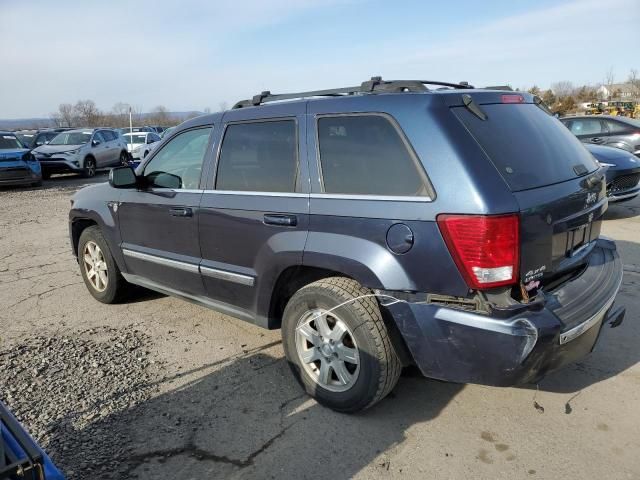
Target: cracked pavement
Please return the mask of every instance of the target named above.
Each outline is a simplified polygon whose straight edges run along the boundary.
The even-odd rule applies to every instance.
[[[107,415],[78,425],[73,432],[76,444],[116,434],[125,444],[113,454],[120,466],[116,471],[97,464],[92,478],[186,479],[207,478],[330,478],[484,478],[488,479],[551,478],[578,479],[589,478],[640,479],[640,365],[639,287],[640,281],[640,200],[609,207],[602,233],[617,240],[626,270],[618,302],[627,306],[627,318],[620,328],[608,331],[598,349],[589,357],[544,379],[539,385],[507,389],[445,383],[424,379],[409,369],[391,395],[380,404],[360,415],[335,414],[303,395],[284,361],[279,331],[267,331],[195,305],[152,293],[143,294],[128,304],[107,306],[94,301],[85,288],[70,250],[67,234],[69,196],[88,181],[71,175],[52,178],[42,189],[0,189],[0,349],[15,347],[34,335],[75,337],[92,328],[137,329],[143,331],[155,364],[148,386],[153,393],[141,403],[113,410]],[[32,381],[22,375],[0,379],[1,389],[10,382]],[[65,402],[52,391],[49,402]],[[77,466],[65,464],[66,471],[77,471]],[[92,458],[77,458],[77,462],[91,462]],[[103,174],[93,181],[106,181]]]

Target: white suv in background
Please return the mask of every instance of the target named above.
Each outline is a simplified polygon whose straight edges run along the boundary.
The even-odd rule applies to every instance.
[[[155,143],[161,140],[160,136],[158,134],[151,132],[135,132],[131,133],[125,133],[123,136],[128,151],[132,159],[136,159],[140,160],[144,159],[153,148]]]

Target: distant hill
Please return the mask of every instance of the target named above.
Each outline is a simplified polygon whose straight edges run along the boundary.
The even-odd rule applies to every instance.
[[[23,118],[19,119],[0,119],[0,130],[13,130],[31,128],[41,128],[54,127],[54,125],[50,118]],[[202,115],[202,112],[192,111],[187,111],[185,112],[167,112],[166,115],[172,120],[177,121],[192,116]],[[144,113],[140,115],[143,120],[153,114]],[[137,125],[142,122],[134,122],[134,125]]]

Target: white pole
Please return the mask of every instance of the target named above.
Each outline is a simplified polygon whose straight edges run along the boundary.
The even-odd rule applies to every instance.
[[[133,107],[129,106],[129,119],[130,129],[129,136],[130,140],[129,147],[130,151],[132,151],[132,108]]]

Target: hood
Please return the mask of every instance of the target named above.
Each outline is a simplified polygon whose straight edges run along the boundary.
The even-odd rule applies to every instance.
[[[631,153],[622,149],[604,146],[588,144],[584,145],[594,157],[601,163],[607,163],[615,165],[615,167],[608,167],[611,169],[631,169],[640,168],[640,159],[639,159]]]
[[[45,154],[50,154],[63,152],[78,149],[84,145],[54,145],[46,144],[48,145],[43,145],[33,150],[34,153]]]
[[[22,148],[20,149],[0,149],[0,161],[4,161],[20,159],[22,158],[22,156],[29,152],[29,149]]]

